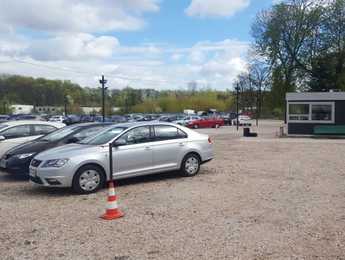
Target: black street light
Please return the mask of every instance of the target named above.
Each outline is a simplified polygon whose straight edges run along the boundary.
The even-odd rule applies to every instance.
[[[238,84],[237,84],[235,88],[236,92],[236,114],[237,118],[236,120],[237,132],[239,129],[239,98],[240,88]]]
[[[257,93],[257,97],[256,112],[256,124],[257,128],[259,124],[259,119],[261,116],[261,97],[262,95],[261,90],[261,86],[259,86]]]
[[[68,102],[68,98],[67,94],[64,98],[64,114],[66,118],[67,116],[67,106]]]
[[[104,76],[105,75],[102,75],[102,79],[100,80],[99,81],[102,86],[102,113],[103,122],[105,122],[105,92],[107,89],[108,88],[104,86],[106,85],[107,81]]]

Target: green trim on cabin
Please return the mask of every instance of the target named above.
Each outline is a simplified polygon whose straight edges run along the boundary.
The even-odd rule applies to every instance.
[[[345,135],[345,125],[318,125],[314,127],[314,134],[319,135]]]

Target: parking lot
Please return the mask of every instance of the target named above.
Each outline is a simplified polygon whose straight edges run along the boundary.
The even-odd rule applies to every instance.
[[[259,129],[252,129],[259,132],[259,138],[245,139],[232,127],[223,127],[219,129],[203,129],[198,131],[210,134],[214,141],[215,159],[202,167],[200,174],[192,178],[180,178],[175,172],[118,181],[119,206],[126,214],[124,218],[113,221],[104,221],[98,217],[105,211],[107,191],[103,190],[95,194],[82,196],[73,194],[69,189],[48,189],[33,186],[26,182],[0,173],[0,259],[212,259],[345,259],[345,173],[344,166],[345,140],[294,138],[275,138],[281,121],[262,121]]]

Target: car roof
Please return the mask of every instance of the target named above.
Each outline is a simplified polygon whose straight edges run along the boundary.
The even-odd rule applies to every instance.
[[[40,121],[36,120],[19,120],[15,121],[9,121],[2,123],[5,124],[11,127],[21,125],[32,124],[36,124],[47,125],[60,127],[65,125],[64,124],[57,122]]]
[[[78,127],[82,126],[86,127],[91,126],[89,127],[94,126],[102,126],[100,125],[110,126],[114,125],[115,127],[115,123],[109,122],[84,122],[86,123],[81,123],[69,125],[71,127]]]
[[[178,126],[178,125],[171,123],[167,122],[151,121],[149,122],[138,122],[122,123],[114,125],[117,127],[121,127],[130,128],[140,126],[150,126],[159,125],[163,125]]]

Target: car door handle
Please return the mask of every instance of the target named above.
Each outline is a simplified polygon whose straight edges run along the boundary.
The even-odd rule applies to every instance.
[[[150,146],[146,146],[145,149],[146,150],[151,150],[151,147]]]
[[[185,146],[185,144],[183,143],[179,143],[179,146]]]

